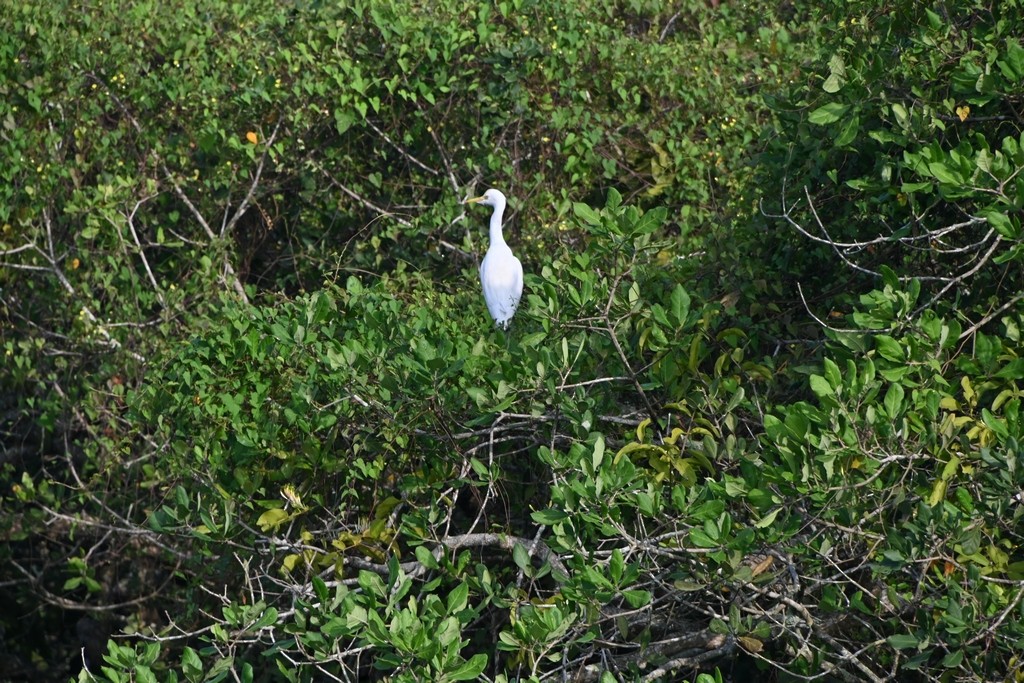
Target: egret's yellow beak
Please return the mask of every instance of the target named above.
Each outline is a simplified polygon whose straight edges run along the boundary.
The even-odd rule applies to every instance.
[[[468,203],[479,203],[481,202],[486,198],[482,196],[478,197],[477,197],[466,199],[465,202]]]

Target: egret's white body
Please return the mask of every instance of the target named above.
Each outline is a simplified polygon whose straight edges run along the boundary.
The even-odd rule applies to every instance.
[[[521,263],[513,254],[504,239],[502,231],[502,217],[506,204],[506,197],[497,189],[489,189],[481,196],[466,201],[494,207],[490,220],[489,247],[480,267],[480,276],[484,297],[489,311],[497,326],[506,330],[517,309],[523,289],[523,271]]]

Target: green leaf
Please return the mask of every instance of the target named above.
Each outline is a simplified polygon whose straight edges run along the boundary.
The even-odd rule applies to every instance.
[[[717,547],[721,544],[718,541],[714,540],[702,529],[698,528],[693,528],[690,533],[690,538],[695,546],[703,548],[712,548]]]
[[[217,676],[223,673],[226,679],[226,673],[234,667],[234,656],[225,656],[215,662],[207,674],[206,680],[222,680]]]
[[[731,632],[729,625],[722,619],[718,617],[715,617],[710,620],[708,628],[712,633],[721,634],[727,634]]]
[[[670,297],[671,311],[674,321],[679,328],[683,328],[687,320],[691,304],[691,298],[681,284],[677,284]]]
[[[621,550],[614,548],[609,563],[609,575],[613,583],[618,584],[621,580],[623,573],[625,562]]]
[[[849,105],[836,102],[832,102],[816,109],[810,113],[808,119],[810,123],[817,125],[827,125],[839,121],[848,110]]]
[[[530,559],[526,549],[519,543],[514,543],[512,550],[513,559],[516,565],[521,569],[526,569],[531,566]]]
[[[944,500],[948,487],[948,482],[944,480],[940,479],[934,482],[932,489],[927,499],[927,503],[930,507],[934,507]]]
[[[883,282],[886,286],[893,288],[898,288],[900,284],[899,277],[893,268],[883,264],[878,268],[882,276]]]
[[[897,122],[900,126],[905,128],[909,121],[910,116],[908,111],[904,105],[900,103],[893,103],[891,106],[892,111],[897,120]]]
[[[610,210],[615,210],[622,204],[622,195],[613,187],[608,190],[605,207]]]
[[[437,561],[432,552],[424,546],[421,545],[416,547],[414,552],[418,562],[427,569],[434,570],[439,568]]]
[[[651,592],[644,590],[625,590],[621,594],[631,608],[638,609],[651,603]]]
[[[944,465],[942,472],[940,476],[943,481],[949,481],[956,475],[959,470],[961,460],[956,456],[950,456],[950,460]]]
[[[468,603],[469,586],[467,582],[462,582],[450,592],[447,598],[447,613],[453,615],[462,611],[467,607]],[[516,547],[520,547],[517,543]]]
[[[641,235],[648,234],[659,228],[664,222],[667,216],[667,208],[660,206],[649,210],[638,219],[633,226],[632,233]]]
[[[379,598],[384,598],[387,594],[387,590],[381,577],[376,573],[366,570],[360,570],[357,578],[359,586],[369,595]]]
[[[782,508],[776,508],[753,524],[757,528],[765,528],[773,524],[775,520]]]
[[[603,435],[598,434],[594,447],[592,458],[592,465],[595,472],[599,471],[605,452],[605,441]]]
[[[547,338],[548,335],[544,332],[536,332],[524,336],[520,341],[520,345],[528,348],[532,348],[538,346],[540,342]]]
[[[312,586],[319,601],[322,605],[326,605],[328,603],[329,599],[328,587],[322,578],[318,576],[314,576],[312,579]]]
[[[938,161],[927,164],[927,172],[942,183],[954,185],[962,184],[964,181],[961,175],[956,171],[952,169],[943,161]]]
[[[249,630],[253,631],[257,631],[271,625],[277,623],[279,614],[277,609],[272,607],[268,607],[256,622],[249,627]]]
[[[844,60],[841,54],[837,53],[833,53],[829,59],[828,65],[831,74],[835,74],[841,77],[845,77],[846,73]]]
[[[186,646],[182,654],[181,663],[183,673],[189,677],[197,677],[201,675],[203,671],[202,661],[196,651],[191,648]]]
[[[833,390],[838,390],[842,385],[842,375],[836,363],[828,357],[823,360],[823,366],[824,376]]]
[[[467,661],[454,670],[445,674],[445,679],[453,681],[466,681],[479,679],[480,675],[487,666],[488,658],[486,654],[480,653],[474,655]]]
[[[263,532],[269,532],[277,529],[282,524],[291,516],[284,510],[278,508],[265,511],[257,520],[257,524]]]
[[[822,85],[822,89],[826,92],[832,94],[837,92],[841,89],[845,82],[843,78],[834,72],[828,76]]]
[[[1003,440],[1008,439],[1010,435],[1005,421],[997,417],[987,408],[982,408],[982,419],[985,425]]]
[[[351,126],[356,121],[354,116],[350,111],[339,109],[335,109],[335,123],[336,129],[339,135],[344,134]]]
[[[982,214],[992,228],[1003,237],[1012,240],[1018,239],[1020,230],[1006,214],[1000,211],[992,209]]]
[[[892,419],[897,419],[903,414],[904,410],[903,402],[905,396],[905,392],[901,384],[896,383],[891,385],[884,398],[884,403],[887,415]]]
[[[564,511],[551,508],[531,513],[531,517],[534,522],[538,524],[549,526],[565,521],[569,517]]]
[[[999,371],[995,373],[995,377],[1002,379],[1017,381],[1018,380],[1024,380],[1024,358],[1016,358],[1011,361],[1002,367]]]
[[[901,188],[901,192],[909,194],[910,193],[931,189],[933,186],[933,181],[925,181],[921,182],[910,182],[902,183]]]
[[[636,498],[637,506],[641,513],[649,517],[653,517],[655,515],[653,498],[646,491],[640,491],[636,493]]]
[[[906,359],[904,351],[901,345],[893,338],[887,335],[876,335],[875,338],[876,345],[879,355],[888,360],[898,363],[903,363]]]
[[[601,223],[601,216],[596,212],[587,204],[577,202],[573,204],[574,215],[583,220],[590,225],[595,226],[599,226]]]
[[[1024,78],[1024,48],[1021,47],[1020,43],[1013,39],[1007,39],[1006,59],[997,61],[997,64],[1002,72],[1004,77],[1012,84],[1016,84]]]
[[[949,653],[942,659],[941,665],[946,668],[955,668],[960,666],[963,662],[964,658],[964,654],[963,650],[956,650]]]
[[[470,464],[475,474],[483,480],[487,480],[491,478],[491,474],[487,466],[476,457],[470,457]]]
[[[852,143],[856,138],[859,132],[860,120],[859,116],[855,115],[846,119],[843,124],[838,135],[836,137],[834,143],[837,147],[844,147]]]
[[[905,649],[916,648],[920,645],[920,640],[918,637],[911,634],[898,634],[887,637],[886,641],[894,648],[900,650]]]
[[[505,651],[517,651],[523,649],[524,644],[519,642],[515,635],[507,631],[501,631],[499,635],[498,649]]]
[[[823,377],[819,375],[812,374],[809,379],[810,386],[815,395],[821,398],[834,396],[835,394],[834,390],[830,383]]]

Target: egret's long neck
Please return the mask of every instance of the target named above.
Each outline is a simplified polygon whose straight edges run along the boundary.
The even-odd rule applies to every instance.
[[[505,202],[499,201],[494,207],[490,220],[489,234],[491,245],[500,244],[504,244],[504,240],[502,230],[502,219],[505,206]]]

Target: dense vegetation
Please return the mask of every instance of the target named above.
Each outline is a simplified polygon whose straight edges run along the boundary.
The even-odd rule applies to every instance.
[[[0,394],[0,679],[16,681],[293,681],[1024,680],[1024,527],[1021,395],[1023,378],[1024,27],[1019,0],[776,3],[516,0],[407,2],[0,3],[0,347],[4,356]],[[527,270],[525,297],[508,336],[492,328],[475,280],[488,214],[461,201],[492,185],[511,196],[506,236]]]

